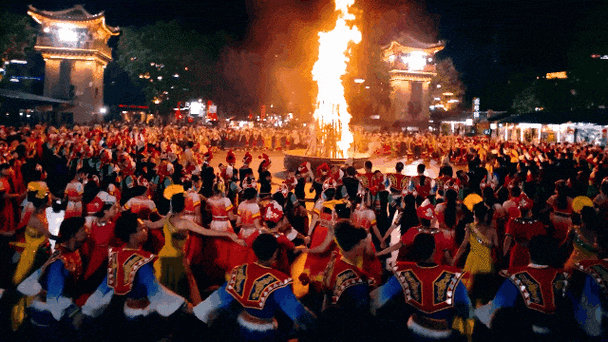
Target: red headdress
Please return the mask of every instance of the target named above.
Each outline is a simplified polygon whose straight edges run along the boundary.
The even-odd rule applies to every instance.
[[[323,184],[322,187],[323,191],[324,191],[331,188],[335,189],[337,186],[337,185],[336,181],[332,178],[331,177],[327,179],[326,179]]]
[[[310,170],[311,169],[310,164],[309,162],[304,162],[298,166],[298,169],[297,169],[300,174],[308,173]]]
[[[242,184],[242,188],[245,189],[251,188],[256,189],[257,187],[257,183],[255,179],[254,179],[252,175],[248,175],[243,181]]]
[[[208,162],[213,158],[213,154],[211,150],[208,150],[207,152],[203,154],[204,159]]]
[[[245,164],[249,164],[251,163],[253,158],[251,154],[248,152],[247,151],[243,159],[243,163]]]
[[[269,156],[265,154],[262,154],[262,155],[257,158],[263,159],[262,163],[261,161],[261,166],[265,167],[269,167],[271,163]]]
[[[321,172],[329,172],[330,170],[330,168],[328,164],[326,163],[324,163],[317,167],[316,173],[318,177],[320,177],[322,176]]]
[[[435,216],[434,207],[431,202],[427,199],[425,199],[422,203],[417,209],[417,214],[420,218],[428,220],[432,220]]]
[[[281,206],[275,201],[270,201],[263,209],[263,214],[262,216],[264,221],[270,221],[276,223],[278,223],[283,217],[283,210]]]
[[[232,164],[236,163],[236,157],[233,151],[231,150],[229,150],[226,157],[226,161],[228,164]]]
[[[287,189],[293,189],[297,183],[296,177],[291,174],[289,174],[283,183],[289,188]]]

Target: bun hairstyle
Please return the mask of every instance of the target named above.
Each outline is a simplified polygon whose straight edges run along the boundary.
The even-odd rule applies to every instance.
[[[105,210],[106,211],[113,207],[113,204],[111,203],[104,203],[104,204],[100,210],[96,213],[93,215],[98,218],[102,218],[105,214]]]
[[[40,191],[28,191],[28,195],[27,196],[29,201],[33,204],[35,208],[39,209],[44,207],[48,203],[49,197],[48,193],[45,193],[43,196]]]
[[[183,193],[175,193],[171,198],[171,206],[173,213],[178,213],[182,212],[185,208],[185,198]]]
[[[128,244],[130,237],[133,233],[137,232],[138,222],[138,215],[128,211],[127,212],[123,212],[117,220],[115,224],[115,229],[114,234],[122,241]]]
[[[260,234],[255,240],[252,245],[252,249],[253,249],[256,256],[259,260],[264,261],[270,260],[278,248],[278,244],[277,240],[273,235],[269,234]]]
[[[85,219],[82,217],[71,217],[62,221],[60,226],[59,233],[55,240],[59,244],[63,243],[67,241],[75,235],[85,224]]]
[[[359,242],[367,237],[367,232],[362,228],[358,228],[354,226],[350,222],[346,221],[342,221],[336,225],[335,230],[335,235],[337,242],[341,249],[347,252],[352,250]]]

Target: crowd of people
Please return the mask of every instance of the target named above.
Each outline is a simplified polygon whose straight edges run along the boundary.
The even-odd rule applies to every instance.
[[[522,144],[475,137],[359,133],[363,151],[397,156],[394,172],[382,172],[368,161],[362,171],[350,165],[321,165],[313,169],[308,162],[285,172],[286,179],[273,178],[268,150],[302,147],[306,131],[230,131],[198,126],[80,126],[55,128],[41,125],[34,127],[0,127],[0,335],[9,339],[62,341],[126,339],[142,341],[237,340],[268,341],[293,339],[338,341],[395,338],[418,341],[542,340],[577,341],[606,339],[608,263],[608,155],[604,147],[569,143]],[[211,163],[217,148],[246,150],[241,162],[230,149],[223,161]],[[430,178],[426,169],[430,158],[440,165],[438,178]],[[406,160],[416,160],[417,175],[404,175]]]

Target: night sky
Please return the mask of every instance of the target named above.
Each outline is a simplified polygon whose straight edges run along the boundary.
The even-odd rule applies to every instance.
[[[567,0],[410,0],[358,0],[355,5],[378,12],[406,6],[416,7],[432,29],[429,35],[446,42],[446,46],[439,57],[451,57],[467,89],[467,97],[480,96],[489,85],[487,78],[494,78],[497,72],[507,79],[518,73],[524,73],[541,75],[547,72],[566,70],[570,66],[568,57],[580,34],[598,34],[588,30],[600,28],[599,32],[608,35],[601,13],[608,10],[607,1]],[[67,0],[19,1],[5,2],[0,8],[16,13],[26,13],[28,3],[42,10],[60,10],[81,2],[90,13],[96,13],[105,9],[107,24],[114,26],[140,26],[154,23],[159,20],[177,20],[186,27],[207,34],[222,30],[234,36],[237,41],[245,45],[255,45],[257,40],[265,40],[264,33],[269,35],[284,29],[285,23],[278,23],[277,16],[287,18],[293,13],[311,23],[320,18],[319,12],[326,12],[331,0],[221,0],[217,1],[149,0],[145,1],[99,0],[73,1]],[[597,51],[602,55],[608,51]]]

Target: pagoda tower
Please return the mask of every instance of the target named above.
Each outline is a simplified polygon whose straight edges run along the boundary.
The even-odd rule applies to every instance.
[[[402,121],[410,123],[422,123],[427,121],[430,116],[429,108],[430,102],[430,83],[436,72],[433,60],[435,54],[444,48],[443,42],[429,44],[418,40],[408,35],[406,35],[397,41],[393,41],[383,48],[384,58],[389,65],[389,70],[391,77],[391,83],[393,90],[391,94],[391,108],[388,114],[387,121]]]
[[[34,49],[40,52],[45,62],[44,96],[73,101],[74,108],[69,109],[75,123],[86,123],[99,119],[104,112],[103,91],[104,69],[112,59],[112,50],[107,44],[110,37],[119,35],[119,28],[106,26],[104,12],[92,15],[85,10],[82,5],[76,5],[72,8],[60,11],[49,11],[39,10],[30,5],[27,13],[41,26]]]

